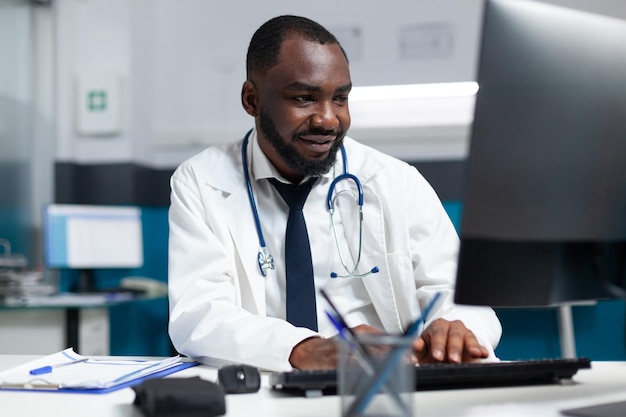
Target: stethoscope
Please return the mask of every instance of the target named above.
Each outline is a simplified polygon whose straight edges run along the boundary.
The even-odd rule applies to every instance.
[[[346,273],[341,275],[335,272],[330,273],[331,278],[361,278],[379,272],[379,268],[375,266],[370,270],[363,274],[358,274],[357,271],[361,256],[362,250],[363,214],[363,190],[359,179],[355,176],[347,172],[347,158],[345,149],[342,144],[340,148],[341,152],[343,167],[343,173],[334,178],[329,187],[327,198],[327,209],[330,215],[334,238],[341,263]],[[354,267],[350,268],[347,264],[340,246],[334,218],[335,206],[335,201],[340,194],[349,190],[339,191],[335,193],[336,185],[343,180],[351,180],[355,185],[358,192],[357,204],[359,212],[359,237],[357,257]],[[247,152],[248,140],[252,130],[245,135],[242,145],[242,162],[244,175],[251,209],[255,222],[259,243],[259,249],[257,258],[260,270],[263,276],[267,276],[267,270],[274,270],[275,268],[273,256],[269,252],[267,248],[261,226],[257,207],[255,201],[250,178],[247,157]]]

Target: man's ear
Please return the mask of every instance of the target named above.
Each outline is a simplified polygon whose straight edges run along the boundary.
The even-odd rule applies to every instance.
[[[242,106],[247,113],[253,117],[258,117],[258,98],[257,89],[254,83],[248,80],[243,83],[241,95]]]

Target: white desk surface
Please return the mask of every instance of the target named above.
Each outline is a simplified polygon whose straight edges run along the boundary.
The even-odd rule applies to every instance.
[[[419,392],[414,394],[414,410],[417,417],[562,417],[559,410],[615,401],[626,401],[626,362],[592,362],[592,369],[578,371],[572,385],[556,385]],[[48,392],[0,391],[0,414],[4,417],[38,416],[55,417],[102,417],[142,417],[141,412],[132,405],[135,396],[133,389],[128,388],[107,394],[73,394]],[[285,395],[271,390],[267,382],[267,375],[263,375],[261,390],[257,393],[226,396],[226,417],[268,416],[273,417],[331,417],[340,415],[339,398],[335,396],[312,398]],[[177,373],[171,377],[184,377],[199,376],[207,380],[216,381],[217,369],[204,366],[197,366]],[[0,355],[0,371],[34,360],[37,356],[13,355]]]

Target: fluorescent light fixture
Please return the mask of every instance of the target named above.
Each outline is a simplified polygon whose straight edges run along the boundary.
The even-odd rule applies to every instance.
[[[475,101],[479,86],[477,82],[445,83],[354,87],[349,96],[351,123],[350,134],[356,139],[402,159],[426,160],[431,159],[461,159],[467,156],[469,135],[473,117]]]
[[[474,96],[478,90],[478,84],[475,82],[456,82],[452,83],[411,84],[401,85],[368,86],[354,87],[349,95],[350,102],[388,100],[397,100],[450,97]]]
[[[349,96],[350,108],[353,128],[396,128],[432,126],[468,126],[472,121],[476,94],[479,88],[478,83],[474,82],[455,82],[453,83],[442,83],[399,85],[354,87]]]

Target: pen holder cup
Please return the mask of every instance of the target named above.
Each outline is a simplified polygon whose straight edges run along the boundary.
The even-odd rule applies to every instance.
[[[412,338],[408,337],[366,333],[368,334],[358,334],[356,340],[338,340],[339,357],[338,362],[338,393],[340,397],[342,417],[409,417],[413,416],[414,366],[411,361],[411,352]]]

